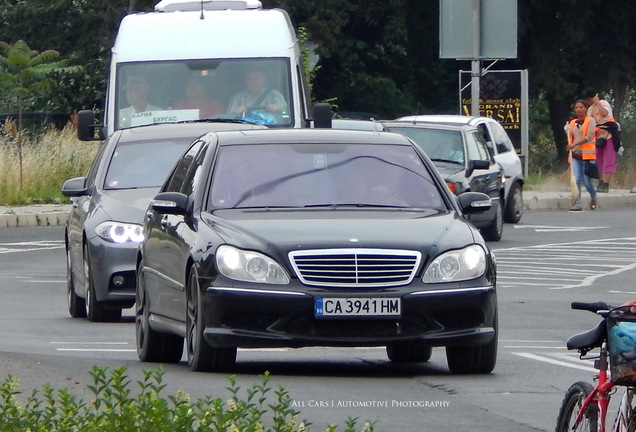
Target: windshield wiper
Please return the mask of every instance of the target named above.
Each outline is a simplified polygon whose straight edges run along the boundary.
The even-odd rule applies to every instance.
[[[407,206],[390,205],[386,204],[355,203],[339,203],[335,204],[331,203],[329,204],[311,204],[303,206],[306,208],[318,208],[322,207],[327,208],[350,207],[363,208],[396,208],[400,209],[411,208]]]
[[[453,160],[438,158],[431,158],[431,161],[436,162],[443,162],[457,164],[464,165],[464,162],[461,162]]]

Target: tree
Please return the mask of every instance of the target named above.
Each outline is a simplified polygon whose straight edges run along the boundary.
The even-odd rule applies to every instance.
[[[101,108],[105,97],[107,77],[111,50],[120,21],[128,12],[150,10],[158,0],[0,0],[0,40],[8,41],[25,40],[33,49],[42,51],[52,47],[68,60],[69,65],[82,65],[84,73],[82,76],[64,76],[59,78],[60,86],[54,89],[45,107],[47,111],[67,113],[84,108]]]
[[[41,53],[30,48],[26,42],[20,40],[11,45],[5,42],[0,42],[0,87],[5,98],[5,106],[14,106],[18,113],[18,134],[17,138],[20,168],[20,186],[22,187],[22,115],[29,103],[48,91],[57,84],[53,74],[75,73],[82,69],[78,66],[68,66],[66,60],[58,60],[60,54],[54,50],[48,50]]]

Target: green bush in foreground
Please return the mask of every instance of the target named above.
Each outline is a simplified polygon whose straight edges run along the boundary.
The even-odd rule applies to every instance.
[[[288,392],[281,387],[272,393],[268,386],[269,374],[261,375],[261,384],[256,384],[242,392],[233,377],[228,377],[231,398],[225,401],[219,398],[206,397],[192,403],[189,396],[181,390],[166,398],[159,397],[165,386],[162,382],[164,372],[162,368],[144,371],[143,380],[137,382],[139,392],[133,395],[130,388],[131,382],[128,378],[125,367],[114,369],[109,375],[107,368],[94,366],[90,373],[94,384],[87,387],[94,395],[94,399],[88,403],[73,396],[65,389],[55,390],[46,384],[41,391],[33,390],[22,407],[16,397],[19,393],[17,377],[9,376],[0,385],[0,423],[3,432],[179,432],[219,431],[228,432],[296,432],[309,431],[309,424],[305,420],[299,421],[299,413],[291,408],[293,401]],[[344,432],[356,432],[357,420],[349,418],[345,423]],[[374,432],[374,423],[365,423],[359,431]],[[333,432],[338,427],[331,424],[326,431]]]

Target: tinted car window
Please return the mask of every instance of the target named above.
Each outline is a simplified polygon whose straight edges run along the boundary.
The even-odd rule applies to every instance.
[[[489,153],[492,158],[496,154],[494,146],[494,140],[490,133],[488,128],[485,123],[479,123],[477,127],[481,135],[484,139],[484,143],[485,143]]]
[[[194,146],[200,149],[196,154],[194,158],[187,174],[184,180],[181,192],[189,196],[192,192],[197,181],[202,172],[202,163],[205,157],[206,151],[208,148],[208,146]]]
[[[467,133],[467,137],[473,138],[476,143],[477,149],[479,155],[478,160],[492,160],[492,156],[490,151],[488,150],[488,146],[486,141],[482,134],[478,133]]]
[[[406,136],[410,138],[428,155],[431,160],[454,162],[463,164],[465,160],[464,148],[460,131],[432,129],[404,127],[406,128],[395,127],[391,127],[390,130]]]
[[[105,179],[104,189],[122,189],[156,187],[160,187],[177,160],[184,150],[185,142],[163,141],[154,140],[146,142],[119,143],[112,156]]]
[[[497,150],[498,153],[505,153],[513,150],[511,143],[503,127],[492,126],[492,131],[493,137]]]
[[[364,206],[369,205],[444,209],[443,200],[422,160],[411,146],[370,146],[369,145],[344,144],[326,144],[235,146],[221,147],[217,160],[210,195],[211,209],[261,207],[296,207],[342,205]]]
[[[171,192],[180,192],[184,182],[187,177],[190,167],[194,161],[198,152],[203,144],[203,141],[198,141],[194,144],[193,144],[179,161],[170,176],[164,189],[164,191]]]
[[[97,173],[101,165],[101,162],[104,156],[104,153],[107,146],[107,140],[102,145],[96,156],[93,161],[89,170],[87,174],[87,179],[85,185],[88,186],[94,185],[96,181]]]

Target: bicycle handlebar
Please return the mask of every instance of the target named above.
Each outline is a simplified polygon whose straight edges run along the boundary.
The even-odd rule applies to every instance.
[[[584,310],[596,313],[603,310],[608,311],[613,308],[605,302],[594,302],[590,303],[582,302],[571,302],[571,308],[577,310]]]

